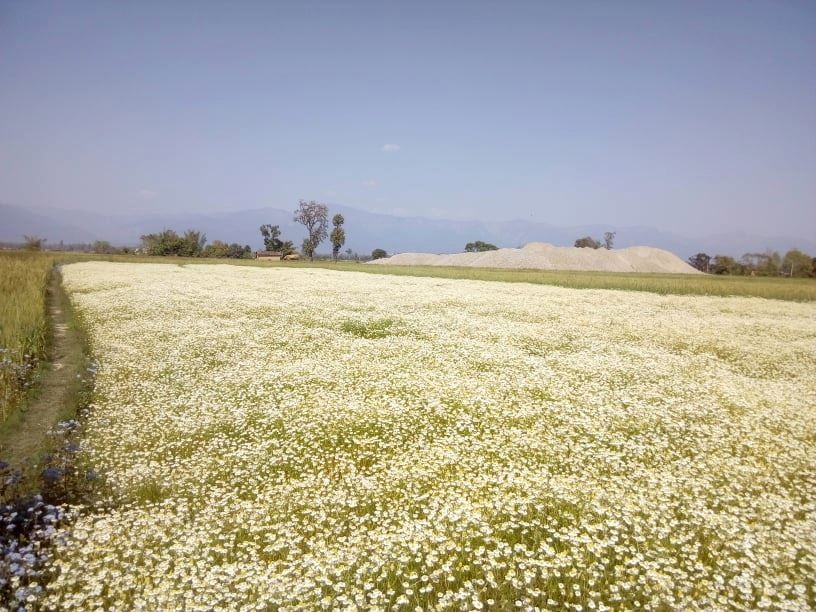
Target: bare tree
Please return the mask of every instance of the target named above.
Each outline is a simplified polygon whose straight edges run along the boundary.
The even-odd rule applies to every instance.
[[[343,227],[344,221],[343,215],[339,213],[334,215],[332,221],[333,229],[330,236],[333,248],[332,252],[334,261],[336,262],[341,248],[345,242],[345,231]]]
[[[616,234],[617,233],[608,231],[604,233],[604,245],[607,250],[611,250]]]
[[[45,238],[41,238],[35,235],[30,236],[28,235],[24,235],[25,246],[26,250],[33,251],[40,251],[44,249]]]
[[[301,224],[306,228],[308,235],[304,240],[302,246],[304,254],[312,260],[314,259],[314,253],[318,245],[327,237],[328,213],[328,209],[325,204],[321,204],[315,201],[306,202],[305,200],[300,200],[298,209],[295,212],[294,221]]]

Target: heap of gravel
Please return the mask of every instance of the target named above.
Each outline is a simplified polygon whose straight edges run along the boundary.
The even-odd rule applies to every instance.
[[[528,269],[668,273],[679,273],[696,274],[700,272],[671,252],[656,248],[640,246],[613,250],[554,246],[546,243],[532,242],[519,249],[505,248],[487,252],[449,254],[405,253],[369,262],[373,264],[449,266]]]

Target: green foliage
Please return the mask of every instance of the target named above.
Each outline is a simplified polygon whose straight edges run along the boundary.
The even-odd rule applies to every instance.
[[[604,233],[604,246],[607,250],[611,250],[617,232],[608,231]]]
[[[200,256],[206,243],[206,236],[199,231],[191,230],[187,230],[182,238],[181,248],[178,254],[182,256],[191,257],[195,257]]]
[[[598,249],[602,246],[600,241],[594,239],[588,236],[586,236],[576,240],[573,246],[580,248],[589,248]]]
[[[391,329],[395,322],[393,319],[381,319],[373,321],[344,321],[340,328],[345,332],[360,337],[368,339],[376,339],[385,337],[392,334]]]
[[[384,249],[378,248],[372,251],[371,255],[371,259],[375,260],[376,259],[380,259],[385,258],[388,256],[386,251]]]
[[[179,236],[174,230],[167,229],[155,234],[148,234],[141,236],[142,248],[146,254],[156,256],[171,256],[196,257],[201,256],[206,242],[206,236],[199,231],[193,230],[187,230],[183,236]]]
[[[703,272],[709,272],[712,258],[705,253],[700,252],[693,256],[689,257],[688,261],[690,265],[699,270]]]
[[[745,253],[740,260],[741,270],[736,273],[769,276],[776,276],[779,274],[782,261],[778,252],[773,252],[769,251],[765,253]]]
[[[474,242],[470,242],[465,245],[465,252],[482,252],[487,251],[498,250],[498,246],[486,242],[478,240]]]
[[[265,224],[260,226],[260,231],[262,235],[264,243],[264,246],[267,251],[280,252],[284,244],[280,237],[281,233],[278,225]]]
[[[342,227],[344,223],[344,217],[339,213],[334,215],[332,221],[333,229],[330,236],[330,239],[333,246],[332,252],[334,261],[338,260],[338,255],[341,248],[344,245],[346,237],[344,228]]]
[[[810,256],[797,249],[792,249],[785,254],[782,263],[782,272],[792,277],[806,277],[814,275],[813,260]]]
[[[228,244],[220,240],[216,240],[205,247],[202,256],[212,258],[222,258],[245,259],[251,258],[252,252],[250,245],[241,246],[237,243]]]
[[[731,275],[743,273],[744,267],[732,257],[724,255],[716,255],[711,262],[710,271],[715,274],[727,274]]]

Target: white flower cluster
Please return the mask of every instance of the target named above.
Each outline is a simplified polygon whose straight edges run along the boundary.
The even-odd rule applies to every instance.
[[[88,262],[64,267],[65,284],[90,327],[92,349],[99,363],[94,402],[80,456],[104,479],[107,497],[81,513],[54,554],[57,574],[42,602],[47,608],[164,609],[676,609],[803,609],[816,603],[816,305],[755,299],[687,297],[302,269]]]

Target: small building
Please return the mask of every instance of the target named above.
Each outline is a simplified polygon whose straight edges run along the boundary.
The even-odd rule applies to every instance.
[[[255,259],[273,261],[280,261],[282,258],[282,253],[277,251],[255,251]]]

